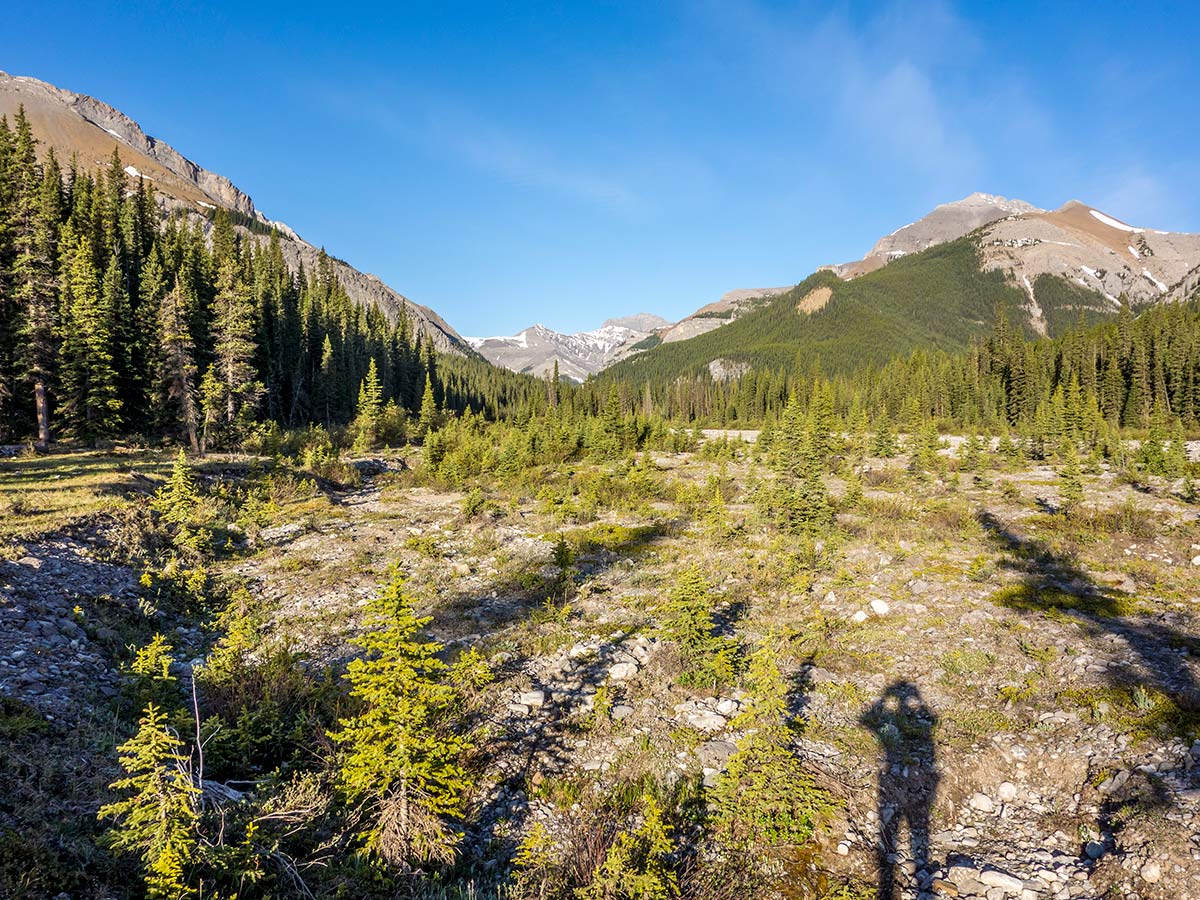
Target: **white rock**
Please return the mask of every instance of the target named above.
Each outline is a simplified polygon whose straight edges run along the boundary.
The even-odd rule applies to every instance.
[[[1162,870],[1160,865],[1157,861],[1151,860],[1142,866],[1139,872],[1140,877],[1146,882],[1152,884],[1156,883],[1162,878]]]
[[[999,888],[1007,893],[1018,893],[1025,889],[1023,880],[1008,873],[996,870],[984,870],[976,877],[980,882],[991,887]]]
[[[871,609],[873,613],[879,616],[886,616],[890,610],[889,604],[885,601],[881,599],[873,599],[870,604]]]
[[[1200,554],[1191,559],[1191,564],[1194,566],[1200,567]]]
[[[957,885],[963,884],[967,881],[976,879],[979,871],[972,867],[956,865],[949,867],[947,874],[949,880]]]
[[[718,732],[722,730],[726,727],[727,721],[724,717],[714,712],[710,712],[702,710],[699,710],[687,717],[688,724],[697,730]]]
[[[530,707],[537,708],[544,706],[545,702],[545,692],[538,690],[521,693],[518,698],[519,703]]]
[[[612,708],[611,713],[611,718],[615,721],[619,721],[633,714],[634,708],[628,705],[617,705]]]
[[[995,805],[991,798],[982,793],[977,792],[969,798],[968,803],[971,808],[979,812],[990,813],[994,811]]]
[[[613,665],[609,670],[609,678],[616,681],[628,680],[636,676],[638,669],[636,663],[630,662],[623,662]]]
[[[738,705],[736,701],[728,698],[723,698],[718,703],[716,707],[717,712],[724,716],[728,716],[732,715],[738,711]]]
[[[998,797],[1005,802],[1010,802],[1016,798],[1018,794],[1018,790],[1016,786],[1010,782],[1005,781],[1000,784],[997,791]]]
[[[867,613],[860,610],[855,613],[852,617],[852,621],[857,624],[865,622],[868,617]]]

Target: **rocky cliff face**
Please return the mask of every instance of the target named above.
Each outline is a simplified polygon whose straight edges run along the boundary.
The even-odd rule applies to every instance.
[[[622,318],[607,320],[599,329],[571,334],[560,333],[539,324],[523,330],[515,335],[483,338],[466,338],[473,348],[492,363],[515,371],[541,376],[551,374],[557,362],[560,377],[581,381],[633,352],[637,345],[654,336],[656,331],[670,325],[666,320],[651,314],[643,313]]]
[[[900,257],[977,231],[983,269],[1008,271],[1016,284],[1032,294],[1032,284],[1042,275],[1057,276],[1103,296],[1114,305],[1123,294],[1135,305],[1190,296],[1200,284],[1200,235],[1170,232],[1134,226],[1075,199],[1050,212],[1028,203],[976,192],[965,199],[936,207],[930,214],[881,238],[862,260],[828,267],[843,278],[853,278],[875,270]]]
[[[11,120],[22,106],[41,147],[52,147],[63,162],[77,157],[80,165],[88,168],[106,164],[115,146],[131,178],[143,177],[152,184],[161,203],[166,209],[181,209],[202,217],[219,206],[271,226],[281,233],[284,254],[294,269],[300,263],[310,270],[320,251],[282,222],[273,221],[255,207],[253,200],[225,177],[205,169],[162,141],[146,134],[133,119],[98,99],[59,88],[33,78],[13,76],[0,72],[0,114]],[[470,352],[464,340],[435,311],[409,300],[374,275],[365,274],[338,260],[334,265],[349,296],[358,303],[378,305],[392,318],[405,308],[418,332],[429,337],[439,349],[454,352]]]
[[[1026,202],[983,193],[973,193],[964,199],[940,205],[927,215],[912,223],[902,226],[879,240],[861,260],[829,267],[841,277],[850,278],[875,270],[895,259],[963,236],[986,224],[1012,216],[1044,212]]]

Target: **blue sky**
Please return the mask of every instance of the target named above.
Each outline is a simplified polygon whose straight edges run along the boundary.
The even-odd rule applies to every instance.
[[[646,310],[677,319],[731,288],[793,284],[821,264],[857,258],[879,237],[943,202],[979,190],[1055,207],[1076,197],[1147,228],[1200,231],[1200,17],[1191,3],[657,3],[456,3],[306,4],[302,2],[88,3],[9,0],[0,34],[0,67],[106,100],[205,167],[230,177],[264,212],[442,314],[464,335],[506,334],[538,321],[563,331],[595,327],[606,317]]]

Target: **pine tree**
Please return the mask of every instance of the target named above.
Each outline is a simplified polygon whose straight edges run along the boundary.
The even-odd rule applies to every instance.
[[[163,295],[158,307],[157,321],[158,345],[155,357],[158,365],[157,380],[165,394],[167,405],[174,409],[170,417],[183,427],[193,453],[201,451],[197,431],[199,412],[196,396],[196,383],[197,369],[183,290],[177,277],[173,288]]]
[[[263,391],[254,363],[256,348],[254,337],[256,330],[255,309],[251,292],[240,276],[237,259],[229,258],[222,264],[217,276],[217,291],[213,306],[213,374],[219,386],[219,393],[209,399],[213,407],[221,407],[220,419],[235,440],[244,425],[252,418]]]
[[[58,284],[56,267],[59,229],[62,213],[62,175],[52,148],[48,152],[34,210],[28,217],[28,233],[18,243],[18,257],[14,268],[15,280],[14,293],[23,315],[18,356],[26,378],[32,383],[38,436],[37,443],[42,450],[48,448],[51,439],[50,416],[50,388],[56,373],[59,349],[58,318]]]
[[[350,800],[368,805],[374,823],[366,836],[366,848],[392,865],[451,860],[458,839],[450,824],[463,812],[463,798],[471,784],[461,762],[470,745],[468,739],[456,732],[449,714],[456,706],[456,691],[447,678],[448,666],[438,658],[443,646],[421,634],[430,619],[417,617],[401,571],[393,569],[389,582],[367,607],[369,630],[355,641],[366,653],[349,664],[347,673],[352,695],[360,705],[357,713],[341,721],[341,728],[330,737],[345,750],[339,767],[342,786]]]
[[[137,853],[142,861],[147,896],[153,900],[186,900],[200,895],[188,884],[188,873],[197,855],[198,799],[199,791],[192,780],[189,757],[182,752],[183,744],[170,730],[165,716],[151,703],[141,718],[137,734],[119,748],[121,765],[127,776],[110,785],[113,790],[130,793],[126,798],[102,806],[97,814],[100,819],[116,818],[117,822],[109,833],[109,842],[114,849]]]
[[[90,440],[117,433],[120,425],[121,402],[118,387],[118,375],[113,354],[113,337],[110,312],[102,303],[99,279],[94,265],[92,246],[85,235],[76,236],[68,231],[63,242],[63,287],[64,333],[62,351],[62,415],[71,433],[80,438]]]

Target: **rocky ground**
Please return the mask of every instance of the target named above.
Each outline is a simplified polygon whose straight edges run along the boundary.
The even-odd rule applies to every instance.
[[[896,897],[1059,898],[1200,898],[1200,621],[1200,542],[1196,511],[1165,485],[1128,484],[1104,468],[1089,474],[1084,512],[1069,522],[1055,512],[1058,478],[1048,466],[917,478],[904,472],[904,460],[871,460],[863,505],[839,516],[839,536],[811,547],[758,525],[745,496],[749,464],[740,459],[724,463],[731,531],[710,534],[669,499],[602,514],[600,522],[564,522],[521,489],[489,489],[486,509],[467,518],[463,494],[415,485],[408,475],[382,474],[293,520],[286,516],[253,536],[253,549],[222,564],[224,574],[241,578],[267,614],[269,639],[286,640],[316,667],[346,660],[363,606],[393,562],[405,567],[438,638],[453,647],[477,646],[497,669],[488,785],[470,847],[478,853],[541,820],[551,825],[570,813],[572,783],[649,771],[668,781],[690,773],[715,781],[740,736],[735,718],[745,697],[734,685],[715,693],[682,688],[673,649],[657,638],[653,612],[681,568],[697,563],[715,589],[720,627],[746,644],[773,638],[792,681],[794,713],[806,723],[796,749],[841,809],[820,835],[817,862],[802,876],[806,885],[895,883]],[[138,604],[136,573],[105,561],[103,531],[84,529],[27,542],[0,567],[0,692],[55,720],[74,717],[115,692],[120,617]],[[696,454],[657,457],[662,484],[701,486],[723,469]],[[554,564],[554,543],[561,535],[575,551],[567,573]],[[545,601],[564,582],[567,603]]]

